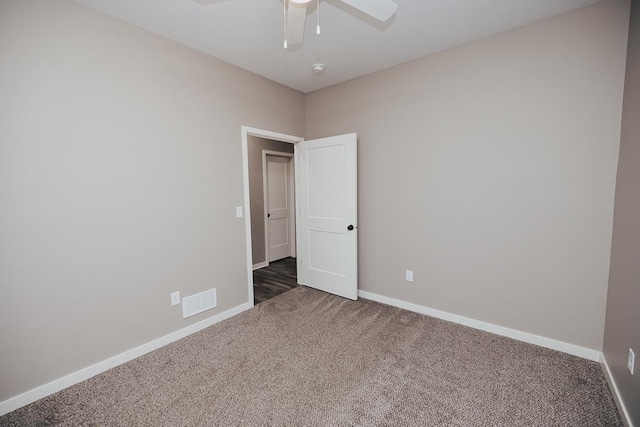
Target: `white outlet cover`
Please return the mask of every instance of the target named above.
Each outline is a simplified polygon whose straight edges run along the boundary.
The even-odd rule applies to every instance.
[[[414,278],[414,274],[413,271],[409,270],[406,270],[406,275],[405,277],[407,282],[413,282]]]
[[[634,351],[630,348],[629,350],[628,361],[627,365],[629,372],[630,370],[631,375],[634,375],[635,355]]]

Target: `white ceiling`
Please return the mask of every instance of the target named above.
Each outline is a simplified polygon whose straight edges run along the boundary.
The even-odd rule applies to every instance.
[[[306,93],[447,49],[596,3],[602,0],[394,0],[398,5],[397,14],[383,25],[337,0],[320,0],[321,35],[315,35],[316,8],[315,0],[309,4],[304,43],[285,50],[283,46],[283,0],[76,0],[79,2],[283,84]],[[325,72],[319,75],[313,73],[311,65],[319,62],[326,64]]]

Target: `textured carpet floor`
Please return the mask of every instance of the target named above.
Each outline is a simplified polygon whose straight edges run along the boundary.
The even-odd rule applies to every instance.
[[[300,286],[237,316],[0,418],[0,425],[210,426],[214,425],[281,426],[317,425],[526,426],[622,426],[599,365],[593,362],[365,300],[353,302]]]

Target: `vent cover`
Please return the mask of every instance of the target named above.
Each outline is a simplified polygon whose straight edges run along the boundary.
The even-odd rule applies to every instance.
[[[183,318],[187,318],[211,309],[217,306],[216,292],[215,288],[197,294],[185,297],[182,300]]]

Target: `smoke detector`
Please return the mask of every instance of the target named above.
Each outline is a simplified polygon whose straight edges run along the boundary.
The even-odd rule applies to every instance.
[[[315,74],[319,74],[323,72],[325,67],[325,65],[321,63],[317,63],[312,65],[312,70],[313,70]]]

